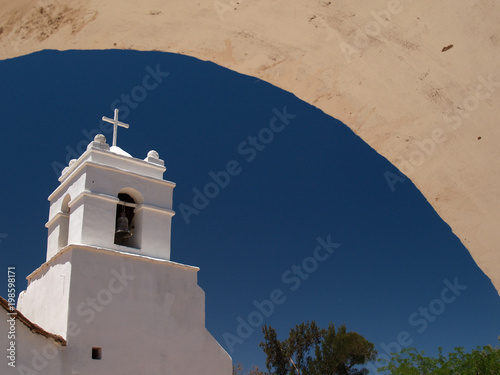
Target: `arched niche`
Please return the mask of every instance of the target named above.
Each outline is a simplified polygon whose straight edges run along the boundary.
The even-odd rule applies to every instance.
[[[60,250],[68,244],[69,231],[70,211],[69,202],[71,201],[71,197],[68,193],[64,198],[61,206],[60,213],[61,217],[59,226],[60,225],[58,241],[58,249]]]
[[[137,206],[143,202],[142,195],[132,188],[124,188],[118,193],[117,197],[119,200],[116,207],[115,224],[114,243],[121,246],[132,247],[130,248],[140,249],[141,242],[139,232],[140,234],[140,219],[135,213]]]

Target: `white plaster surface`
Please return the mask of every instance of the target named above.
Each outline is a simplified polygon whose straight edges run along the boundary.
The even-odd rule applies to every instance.
[[[20,293],[18,301],[17,308],[29,319],[47,331],[51,333],[66,337],[67,325],[67,317],[69,310],[69,294],[72,270],[71,257],[71,253],[66,252],[54,258],[51,263],[41,267],[36,274],[28,277],[28,285],[27,290]]]
[[[110,151],[122,156],[131,157],[131,155],[119,147],[117,146],[111,146],[110,149]]]
[[[68,338],[68,360],[78,366],[74,370],[102,371],[102,369],[112,369],[116,373],[130,374],[143,373],[178,374],[231,374],[232,366],[230,357],[205,329],[204,302],[204,293],[197,284],[197,269],[185,267],[166,261],[157,261],[102,251],[74,248],[73,253],[73,267],[75,271],[72,278],[71,305],[76,308],[71,310],[68,319],[81,328],[81,334]],[[103,359],[99,361],[89,360],[88,349],[93,346],[103,347]],[[86,301],[89,296],[95,299],[97,308],[91,307]],[[124,356],[130,360],[123,361]]]
[[[61,369],[51,367],[51,372],[40,372],[44,374],[136,374],[140,373],[229,375],[233,372],[231,358],[205,328],[205,294],[197,284],[197,268],[164,260],[124,253],[118,251],[88,246],[70,245],[29,276],[29,286],[18,302],[18,309],[43,328],[52,328],[51,333],[58,333],[67,340],[67,346],[62,348]],[[53,288],[54,279],[63,274],[68,282],[63,288]],[[102,360],[96,360],[91,358],[92,347],[102,347]],[[27,338],[23,345],[29,348],[37,346],[34,340]],[[61,269],[60,264],[69,259],[71,264],[69,268]]]
[[[0,361],[1,375],[59,375],[68,374],[63,371],[63,358],[66,348],[55,342],[51,339],[41,335],[31,332],[28,327],[18,320],[16,323],[15,351],[16,355],[15,367],[8,366],[9,360],[6,355],[2,354]],[[7,333],[10,328],[6,318],[0,319],[0,332],[2,338],[7,337]],[[0,312],[6,314],[5,310],[0,309]]]

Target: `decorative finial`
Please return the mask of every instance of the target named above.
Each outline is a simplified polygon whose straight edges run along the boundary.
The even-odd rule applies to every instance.
[[[144,160],[150,163],[155,164],[160,166],[164,166],[164,161],[159,158],[159,154],[158,152],[154,150],[150,150],[147,154],[147,156]]]
[[[148,152],[147,156],[152,158],[159,159],[159,153],[157,152],[158,151],[152,150]]]
[[[113,124],[114,128],[113,129],[113,139],[112,146],[116,146],[118,125],[125,128],[129,128],[129,125],[119,121],[118,118],[119,109],[114,109],[114,118],[112,119],[108,118],[104,116],[103,115],[102,120],[107,122]]]
[[[102,134],[98,134],[94,137],[94,141],[97,142],[102,143],[106,143],[106,137]]]

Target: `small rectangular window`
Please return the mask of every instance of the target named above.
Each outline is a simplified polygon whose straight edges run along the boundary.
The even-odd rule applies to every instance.
[[[96,360],[100,360],[102,357],[102,348],[100,347],[93,347],[92,350],[92,359]]]

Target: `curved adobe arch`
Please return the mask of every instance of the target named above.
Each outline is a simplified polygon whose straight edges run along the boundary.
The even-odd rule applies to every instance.
[[[44,0],[1,1],[0,58],[14,57],[43,49],[102,49],[109,48],[165,51],[184,54],[211,61],[238,72],[254,76],[287,90],[342,121],[374,148],[410,177],[443,219],[448,223],[500,291],[500,255],[496,248],[500,242],[500,174],[499,122],[500,78],[497,71],[500,43],[500,9],[493,0],[458,2],[452,0],[412,2],[408,0],[376,0],[367,5],[363,0],[281,0],[267,1],[201,0],[187,4],[181,0],[173,0],[160,5],[154,0],[119,2]]]

